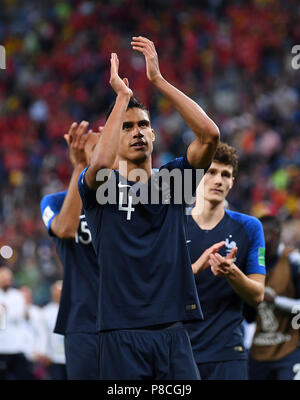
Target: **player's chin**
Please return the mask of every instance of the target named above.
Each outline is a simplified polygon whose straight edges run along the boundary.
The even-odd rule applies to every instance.
[[[148,148],[145,147],[145,148],[131,150],[130,155],[130,159],[134,162],[142,162],[146,161],[149,157],[151,153],[150,153]]]
[[[211,192],[209,196],[206,196],[207,200],[208,200],[212,203],[219,204],[217,203],[224,202],[225,199],[223,195],[215,193],[216,194],[211,194]]]

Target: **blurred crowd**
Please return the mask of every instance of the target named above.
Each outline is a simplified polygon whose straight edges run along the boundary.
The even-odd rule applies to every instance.
[[[53,333],[58,311],[61,294],[62,285],[62,281],[57,281],[52,284],[50,289],[51,295],[50,302],[42,307],[33,304],[32,290],[29,286],[23,285],[19,288],[13,287],[14,281],[13,271],[7,267],[0,267],[0,380],[39,380],[44,379],[58,380],[66,379],[66,374],[64,340],[64,336]]]
[[[284,240],[291,245],[300,248],[300,100],[300,71],[292,68],[292,47],[300,42],[300,6],[298,0],[251,0],[247,1],[227,0],[186,1],[182,0],[120,0],[102,1],[66,0],[62,1],[14,0],[2,0],[0,17],[0,44],[6,48],[6,69],[0,71],[0,121],[1,137],[0,160],[1,195],[0,212],[0,248],[8,244],[14,252],[10,258],[1,257],[1,264],[10,266],[14,272],[16,286],[26,285],[32,290],[35,304],[43,305],[50,301],[50,285],[63,276],[53,243],[49,238],[40,216],[39,202],[43,196],[66,188],[72,170],[63,136],[73,121],[87,120],[95,131],[104,123],[105,112],[115,97],[109,83],[109,61],[111,52],[117,52],[120,60],[120,74],[128,78],[135,95],[149,107],[153,126],[157,134],[153,159],[155,168],[182,154],[193,138],[192,133],[166,99],[159,95],[147,81],[143,56],[131,50],[130,43],[132,35],[144,35],[156,44],[162,74],[172,83],[199,103],[220,128],[222,139],[237,147],[240,160],[239,173],[229,199],[229,208],[257,216],[267,213],[278,215],[284,222]]]

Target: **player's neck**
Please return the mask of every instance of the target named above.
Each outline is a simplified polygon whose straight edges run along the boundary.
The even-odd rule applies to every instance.
[[[151,176],[152,172],[152,161],[151,156],[144,161],[140,163],[133,162],[129,160],[122,160],[122,159],[119,161],[118,170],[120,174],[128,180],[132,181],[136,181],[140,180],[142,183],[146,183]],[[135,175],[133,171],[138,169],[146,171],[143,175],[138,173],[138,171]]]
[[[200,206],[196,204],[192,211],[192,216],[201,229],[210,230],[214,228],[221,221],[225,214],[224,203],[222,202],[217,204],[213,204],[205,199],[203,204],[200,209]]]

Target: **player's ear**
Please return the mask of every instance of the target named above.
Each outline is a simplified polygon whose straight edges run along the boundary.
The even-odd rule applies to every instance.
[[[152,140],[154,143],[155,139],[155,134],[153,128],[152,130]]]
[[[235,177],[232,177],[230,187],[231,190],[235,182]]]

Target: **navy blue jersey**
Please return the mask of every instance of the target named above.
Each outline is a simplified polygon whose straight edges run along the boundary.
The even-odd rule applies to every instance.
[[[187,327],[191,340],[196,362],[200,363],[222,361],[247,358],[243,346],[242,322],[243,318],[242,311],[243,301],[232,288],[226,279],[214,276],[210,267],[196,275],[195,279],[199,298],[203,312],[204,320],[200,322],[188,323]],[[241,213],[225,210],[225,215],[213,230],[202,230],[190,214],[188,217],[187,240],[192,263],[196,261],[205,250],[217,242],[225,241],[226,245],[218,252],[223,256],[229,254],[234,247],[238,247],[235,264],[247,275],[252,274],[265,274],[264,252],[265,244],[262,225],[258,219]]]
[[[59,193],[48,195],[43,198],[41,202],[41,212],[43,220],[49,233],[54,239],[59,257],[63,266],[63,286],[58,315],[54,332],[62,334],[71,333],[95,333],[96,331],[98,284],[99,271],[97,263],[97,259],[92,245],[91,234],[86,221],[84,213],[80,214],[80,221],[77,233],[75,239],[60,239],[53,234],[50,227],[52,219],[59,213],[66,195],[66,191]]]
[[[100,205],[96,199],[96,192],[88,187],[85,182],[85,169],[79,178],[78,184],[86,217],[92,233],[92,238],[100,267],[99,306],[99,330],[106,330],[143,327],[160,324],[203,318],[198,298],[189,255],[186,243],[185,204],[162,203],[158,204],[144,204],[140,203],[133,206],[130,199],[130,189],[134,183],[119,175],[118,171],[113,171],[111,178],[116,186],[117,194],[117,204],[110,204]],[[186,157],[176,159],[160,168],[169,170],[178,169],[183,176],[184,169],[195,170],[190,166]],[[150,185],[150,178],[146,185]]]

